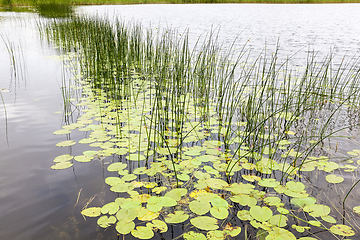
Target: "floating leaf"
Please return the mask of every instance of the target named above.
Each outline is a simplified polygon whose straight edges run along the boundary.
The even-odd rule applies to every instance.
[[[312,205],[307,205],[304,207],[304,211],[307,212],[309,212],[309,215],[313,217],[319,217],[328,215],[330,212],[330,208],[328,206],[319,204],[310,204]]]
[[[143,239],[151,239],[154,235],[154,233],[150,227],[139,226],[135,228],[137,229],[135,230],[131,230],[131,234],[136,238]]]
[[[255,206],[250,208],[250,213],[252,217],[260,222],[264,222],[270,219],[271,218],[273,214],[271,210],[267,207],[266,207]]]
[[[276,227],[271,230],[273,231],[269,231],[269,235],[266,238],[266,240],[274,240],[281,239],[292,240],[296,240],[296,238],[292,233],[285,229]]]
[[[215,231],[211,231],[207,232],[207,239],[210,240],[221,240],[225,239],[226,233],[223,231],[217,230],[213,230]]]
[[[262,179],[257,183],[261,186],[265,187],[269,187],[276,188],[278,185],[279,187],[279,182],[276,181],[276,179],[269,178],[267,179]]]
[[[229,224],[226,225],[224,230],[226,234],[232,236],[230,237],[235,237],[240,234],[241,230],[241,227],[235,226],[237,227],[233,227]]]
[[[344,178],[340,176],[338,176],[334,174],[329,174],[331,175],[327,175],[325,179],[330,183],[340,183],[344,181]]]
[[[115,162],[117,163],[113,163],[108,166],[107,170],[110,171],[120,171],[126,168],[127,166],[127,164],[119,162]]]
[[[90,162],[92,159],[92,157],[90,157],[83,155],[79,155],[81,156],[75,156],[74,159],[79,162]]]
[[[212,207],[210,210],[211,215],[216,218],[219,219],[223,219],[227,218],[229,214],[228,210],[224,207]]]
[[[242,175],[242,177],[246,180],[250,182],[259,181],[262,179],[258,176],[254,175]]]
[[[67,141],[63,141],[56,144],[56,146],[60,147],[64,147],[71,146],[76,144],[76,142],[72,140],[65,140]]]
[[[127,192],[134,189],[134,186],[130,183],[121,183],[116,185],[115,185],[110,188],[111,191],[116,192]]]
[[[253,217],[251,216],[249,211],[247,210],[241,210],[237,212],[237,217],[241,220],[245,221],[249,220],[249,221],[253,220]]]
[[[145,226],[155,229],[155,231],[159,230],[160,233],[164,233],[167,232],[168,228],[167,224],[164,222],[160,220],[153,220],[152,223],[147,223],[147,225]]]
[[[53,134],[58,135],[63,135],[71,133],[71,130],[69,129],[59,129],[61,130],[54,131]]]
[[[101,208],[101,212],[102,214],[106,214],[109,213],[110,215],[114,214],[119,210],[119,206],[118,204],[114,202],[109,202],[111,203],[106,204]]]
[[[159,216],[159,212],[154,212],[150,211],[147,209],[143,207],[144,208],[139,209],[138,212],[138,219],[141,221],[150,221],[158,217]]]
[[[320,217],[323,218],[321,219],[329,223],[335,224],[336,222],[336,220],[332,217],[328,215]]]
[[[116,218],[114,216],[106,217],[108,216],[104,216],[100,217],[97,221],[97,223],[100,227],[105,228],[109,227],[110,225],[115,223],[116,222]]]
[[[319,221],[311,220],[307,222],[310,223],[308,224],[318,227],[322,226],[321,225],[321,223]]]
[[[217,224],[217,220],[214,218],[206,216],[201,216],[194,218],[189,221],[196,227],[202,230],[207,230],[207,231],[211,230],[215,230],[219,228],[219,227]]]
[[[173,189],[165,194],[165,197],[169,197],[175,199],[173,200],[178,201],[182,198],[181,197],[187,194],[187,189],[183,188],[176,188],[174,189]]]
[[[138,213],[139,212],[135,209],[133,208],[127,209],[123,209],[122,207],[116,214],[116,218],[120,221],[124,221],[128,222],[133,220],[137,217]]]
[[[197,233],[193,231],[189,231],[191,232],[184,233],[183,237],[184,239],[185,240],[207,240],[207,238],[201,233]]]
[[[249,206],[251,207],[256,205],[257,204],[257,200],[255,198],[245,194],[237,194],[230,198],[232,201],[238,203],[243,206]]]
[[[73,159],[73,156],[72,156],[68,154],[64,154],[62,155],[61,155],[57,157],[52,161],[57,162],[64,162],[69,161]]]
[[[186,221],[189,217],[189,215],[184,213],[183,211],[175,211],[174,214],[169,214],[169,215],[165,217],[165,221],[170,224],[174,224],[179,223]]]
[[[354,236],[355,234],[355,233],[352,229],[351,227],[345,225],[337,224],[339,225],[335,225],[331,226],[330,231],[335,234],[342,236]]]
[[[217,197],[212,198],[210,202],[211,202],[212,206],[219,208],[222,207],[227,208],[228,206],[228,202],[220,197],[221,196],[217,196]]]
[[[305,185],[303,183],[299,182],[290,181],[286,183],[286,187],[290,190],[294,192],[300,192],[304,190],[305,189]]]
[[[191,202],[190,201],[189,206],[190,210],[198,215],[203,215],[207,213],[211,208],[210,203],[207,201],[200,201],[196,200]]]
[[[273,216],[272,216],[269,221],[271,224],[279,227],[285,227],[287,224],[288,219],[287,217],[283,215],[278,214]]]
[[[291,199],[291,203],[297,207],[302,208],[306,206],[307,205],[311,205],[316,203],[316,199],[312,197],[307,197],[303,198],[293,198]]]
[[[81,214],[85,216],[92,217],[96,217],[101,215],[101,208],[99,207],[90,207],[92,208],[88,208],[81,211]]]
[[[115,185],[124,183],[125,182],[118,177],[108,177],[105,179],[105,183],[111,186],[115,186]]]
[[[273,206],[277,206],[277,207],[285,205],[280,201],[282,200],[278,197],[266,197],[264,200],[268,205]]]
[[[56,164],[51,166],[51,169],[58,170],[65,169],[70,167],[74,165],[70,162],[60,162]]]
[[[138,154],[128,154],[130,155],[126,156],[126,160],[127,159],[131,161],[141,161],[146,159],[144,155]]]
[[[211,178],[204,181],[208,184],[208,186],[214,189],[221,189],[225,187],[226,186],[228,186],[228,183],[221,179]]]

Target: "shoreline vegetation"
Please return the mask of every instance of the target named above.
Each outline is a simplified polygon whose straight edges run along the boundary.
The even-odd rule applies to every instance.
[[[140,4],[179,4],[214,3],[251,3],[274,4],[308,4],[312,3],[316,4],[321,3],[360,3],[360,0],[52,0],[48,1],[26,0],[1,0],[0,5],[2,7],[13,7],[32,6],[36,6],[40,4],[47,4],[70,5],[74,6],[79,5],[105,5]]]

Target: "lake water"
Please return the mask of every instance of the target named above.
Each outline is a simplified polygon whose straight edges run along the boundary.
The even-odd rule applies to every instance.
[[[0,101],[0,239],[120,239],[113,227],[105,231],[96,225],[96,219],[87,218],[85,222],[80,213],[82,207],[93,197],[92,205],[103,205],[117,196],[103,181],[109,175],[101,161],[93,161],[89,164],[75,163],[74,168],[58,171],[50,170],[54,158],[59,155],[69,153],[67,149],[55,147],[56,143],[66,140],[64,135],[51,134],[71,119],[63,115],[64,104],[60,84],[72,76],[56,57],[58,51],[41,40],[36,25],[38,20],[47,21],[35,14],[25,13],[0,12],[0,89],[10,90],[1,92],[6,108],[6,115],[3,103]],[[279,42],[279,55],[284,58],[300,51],[294,58],[294,64],[301,67],[308,51],[313,50],[318,53],[319,60],[331,51],[335,53],[339,60],[345,55],[351,57],[355,55],[359,56],[360,46],[360,4],[265,5],[253,4],[216,4],[170,5],[89,6],[76,8],[76,13],[97,16],[118,17],[128,21],[141,22],[145,27],[177,29],[181,33],[188,29],[191,43],[194,43],[200,36],[208,33],[212,29],[220,29],[218,36],[225,49],[236,37],[235,48],[241,48],[246,42],[252,50],[251,58],[255,59],[265,46],[269,53],[273,52]],[[359,146],[352,141],[344,140],[343,151],[349,151]],[[14,66],[6,47],[9,43],[13,46],[16,61]],[[177,228],[164,235],[165,239],[171,239],[181,234]],[[75,155],[88,149],[78,144],[72,148],[71,153]],[[356,172],[345,176],[349,187],[356,179]],[[71,139],[78,140],[83,137],[83,133],[71,133]],[[351,202],[359,196],[359,191],[355,189],[348,201]],[[324,198],[324,190],[313,189],[316,192]],[[338,203],[342,198],[335,194],[327,194],[328,198],[339,197]],[[125,239],[133,239],[131,235],[127,235]],[[353,239],[360,238],[358,232]]]

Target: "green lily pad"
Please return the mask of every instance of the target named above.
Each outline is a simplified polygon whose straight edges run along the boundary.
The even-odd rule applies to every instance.
[[[228,225],[227,225],[224,230],[226,234],[232,237],[235,237],[240,234],[241,230],[241,227],[235,226],[237,227],[228,227]]]
[[[252,175],[248,174],[250,175],[242,175],[242,177],[246,180],[250,182],[259,181],[262,179],[260,177],[255,175]]]
[[[296,240],[296,238],[293,233],[292,233],[285,229],[276,227],[271,230],[273,231],[269,231],[269,234],[266,238],[266,240],[274,240],[281,239],[292,240]]]
[[[187,194],[187,189],[183,188],[177,188],[173,189],[165,194],[165,197],[169,197],[174,199],[176,201],[180,201],[181,197]]]
[[[309,215],[313,217],[320,217],[328,215],[330,212],[330,208],[328,206],[319,204],[312,204],[310,205],[306,205],[303,210],[306,212],[309,212]]]
[[[96,217],[101,215],[101,208],[99,207],[90,207],[92,208],[88,208],[81,211],[81,214],[88,217]]]
[[[269,179],[262,179],[257,183],[261,186],[266,187],[270,187],[275,188],[281,184],[275,180],[277,179],[267,178]]]
[[[108,216],[104,216],[100,217],[97,221],[97,223],[100,227],[105,228],[109,227],[110,225],[115,223],[116,222],[116,218],[114,216],[106,217]]]
[[[144,155],[138,154],[128,154],[130,155],[126,156],[126,160],[127,159],[131,161],[141,161],[146,159]]]
[[[149,209],[144,208],[140,208],[138,211],[138,215],[137,216],[140,221],[150,221],[158,217],[159,216],[159,212],[154,212],[147,210]]]
[[[334,174],[329,174],[331,175],[327,175],[325,179],[330,183],[340,183],[344,181],[344,178],[340,176],[338,176]]]
[[[212,206],[219,208],[222,207],[227,208],[228,206],[228,202],[220,197],[221,196],[217,196],[213,198],[212,198],[210,202],[211,202]]]
[[[221,179],[211,178],[210,179],[206,179],[205,181],[208,185],[210,187],[214,189],[221,189],[229,185],[228,184],[228,183]]]
[[[303,198],[293,198],[291,199],[291,203],[297,207],[302,208],[306,206],[307,205],[311,205],[316,203],[316,199],[312,197],[307,197]]]
[[[219,227],[217,224],[217,220],[214,218],[206,216],[201,216],[194,218],[189,221],[196,227],[202,230],[207,230],[207,231],[211,230],[215,230],[219,228]]]
[[[52,161],[57,162],[65,162],[69,161],[73,159],[73,156],[72,156],[68,154],[64,154],[62,155],[61,155],[57,157]]]
[[[120,171],[126,168],[127,166],[127,164],[119,162],[115,162],[117,163],[113,163],[108,166],[107,170],[110,171]]]
[[[119,220],[117,224],[116,225],[116,230],[121,234],[125,235],[130,233],[135,227],[135,223],[133,221],[129,221]]]
[[[138,177],[134,174],[128,174],[121,178],[122,181],[131,181],[137,178]]]
[[[139,226],[135,228],[137,229],[131,230],[131,234],[136,238],[143,239],[151,239],[154,235],[154,233],[150,227]]]
[[[290,181],[286,183],[286,187],[292,191],[295,192],[300,192],[304,190],[305,189],[305,185],[303,183],[299,182]]]
[[[241,220],[245,221],[249,221],[253,220],[253,217],[251,216],[249,211],[247,210],[241,210],[237,212],[237,217]]]
[[[184,239],[185,240],[207,240],[207,239],[204,234],[200,233],[197,233],[193,231],[189,231],[191,232],[184,233],[183,237]]]
[[[152,220],[152,223],[147,223],[146,226],[155,229],[155,231],[160,231],[158,232],[163,233],[167,232],[168,228],[167,224],[164,222],[160,220]]]
[[[226,235],[227,234],[223,231],[218,230],[215,230],[207,232],[207,239],[210,240],[221,240],[225,239]]]
[[[134,186],[130,183],[119,183],[121,184],[117,184],[111,187],[110,190],[114,192],[127,192],[134,189]]]
[[[266,197],[264,200],[267,204],[271,206],[275,206],[279,207],[284,205],[284,203],[282,203],[280,198],[278,197]]]
[[[272,225],[280,227],[285,227],[287,224],[288,219],[287,217],[283,215],[278,214],[273,216],[272,216],[269,221]]]
[[[355,234],[355,233],[352,229],[351,227],[345,225],[337,224],[339,225],[335,225],[331,226],[330,231],[335,234],[342,236],[354,236]]]
[[[68,162],[61,162],[57,163],[51,166],[51,169],[57,170],[66,169],[74,165],[72,164],[74,163]]]
[[[177,175],[178,179],[185,182],[189,180],[190,178],[191,177],[187,174],[183,173],[181,174],[179,174]]]
[[[124,209],[122,208],[116,213],[116,217],[119,221],[123,220],[124,221],[129,222],[133,220],[137,217],[138,213],[137,209],[132,208],[128,209]]]
[[[229,211],[224,207],[212,207],[210,210],[211,215],[216,218],[219,219],[224,219],[228,217],[229,213]]]
[[[257,203],[257,202],[256,198],[250,196],[245,194],[237,194],[230,198],[232,201],[238,203],[243,206],[249,206],[251,207],[256,205]]]
[[[255,206],[250,208],[250,213],[253,218],[260,222],[264,222],[268,220],[272,217],[273,214],[271,210],[267,207],[266,207]]]
[[[78,155],[80,156],[75,156],[74,159],[79,162],[90,162],[92,159],[92,157],[90,157],[83,155]]]
[[[355,206],[354,208],[353,206],[353,211],[356,213],[360,214],[360,206]]]
[[[104,205],[101,209],[101,213],[103,214],[107,214],[107,213],[111,215],[116,213],[119,209],[119,205],[118,204],[114,202],[110,202],[110,203]]]
[[[210,203],[207,201],[200,201],[196,200],[191,202],[190,201],[189,206],[190,210],[198,215],[203,215],[207,213],[211,208]]]
[[[59,129],[61,130],[54,131],[53,134],[58,135],[63,135],[71,133],[71,130],[69,129]]]
[[[164,207],[170,207],[175,206],[177,205],[177,201],[172,198],[168,197],[165,195],[164,197],[160,197],[159,196],[160,200],[157,204],[158,205],[160,205]]]
[[[66,147],[71,146],[76,144],[76,142],[72,140],[65,140],[67,141],[63,141],[56,144],[56,146],[61,147]]]
[[[189,217],[189,215],[184,213],[183,211],[175,211],[174,214],[169,214],[169,215],[165,217],[165,222],[166,222],[170,224],[174,224],[179,223],[186,221]]]
[[[329,223],[335,224],[336,222],[336,220],[332,217],[328,215],[324,216],[321,217],[323,221],[325,221]]]

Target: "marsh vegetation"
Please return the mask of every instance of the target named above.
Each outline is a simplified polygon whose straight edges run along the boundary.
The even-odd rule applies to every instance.
[[[331,186],[349,184],[355,187],[358,182],[345,180],[342,173],[355,171],[359,163],[360,150],[343,151],[341,139],[351,139],[359,122],[359,70],[357,58],[334,62],[332,54],[320,60],[310,53],[302,70],[292,69],[291,58],[280,62],[276,47],[271,53],[265,51],[254,58],[246,45],[238,51],[231,46],[224,48],[217,42],[217,33],[211,32],[190,48],[187,34],[168,29],[154,31],[132,23],[119,20],[111,21],[104,18],[74,17],[66,20],[55,20],[39,26],[42,36],[59,49],[67,66],[71,66],[74,76],[72,82],[63,82],[64,109],[69,117],[75,109],[81,113],[75,120],[53,134],[67,136],[67,140],[57,143],[58,147],[70,148],[76,144],[86,144],[90,147],[80,155],[63,154],[55,157],[52,169],[58,170],[72,168],[75,161],[87,164],[95,159],[103,163],[104,169],[112,174],[104,180],[116,197],[102,206],[85,205],[81,213],[86,217],[96,217],[99,227],[114,229],[124,237],[131,236],[141,239],[162,238],[187,239],[323,239],[327,237],[339,239],[354,236],[358,231],[357,223],[352,220],[352,214],[358,214],[360,206],[348,205],[346,201],[353,188],[343,186],[339,202],[322,199],[316,192],[327,184]],[[69,138],[71,131],[84,132],[84,138],[76,142]],[[174,236],[174,227],[180,233]]]

